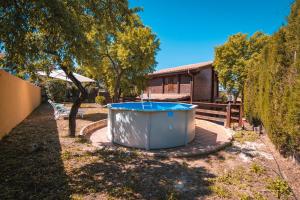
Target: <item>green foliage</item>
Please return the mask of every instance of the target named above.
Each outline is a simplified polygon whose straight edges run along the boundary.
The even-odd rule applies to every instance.
[[[244,108],[246,116],[250,122],[261,121],[274,144],[280,149],[282,153],[289,154],[300,153],[300,55],[300,1],[296,0],[292,7],[291,13],[288,19],[288,24],[284,26],[270,38],[269,44],[265,47],[260,55],[258,55],[247,64],[248,74],[245,84],[245,101]]]
[[[253,199],[256,200],[266,200],[268,199],[261,194],[262,193],[256,192],[255,191]]]
[[[256,163],[253,163],[251,166],[251,172],[256,173],[254,174],[262,175],[265,171],[264,167],[263,167]]]
[[[256,132],[252,131],[237,131],[234,135],[234,140],[240,143],[245,143],[246,141],[251,142],[253,142],[259,139],[259,135]]]
[[[209,179],[210,182],[214,184],[211,186],[211,190],[215,192],[218,196],[223,197],[236,195],[236,194],[229,192],[231,191],[231,187],[235,187],[239,189],[240,190],[244,190],[249,187],[249,182],[250,184],[253,180],[253,175],[247,170],[244,167],[240,166],[236,168],[226,172],[218,177]]]
[[[227,188],[220,186],[214,185],[209,187],[211,191],[213,191],[218,197],[223,198],[229,198],[231,195],[230,191],[226,189]]]
[[[103,96],[98,95],[97,97],[96,95],[95,102],[96,103],[102,105],[104,105],[105,101],[105,97]]]
[[[240,194],[240,200],[252,200],[251,196],[250,196],[247,194]]]
[[[21,73],[28,72],[33,78],[38,70],[42,70],[48,73],[55,67],[62,69],[80,91],[80,94],[72,106],[69,119],[69,134],[75,137],[76,123],[76,113],[82,101],[87,97],[87,93],[85,89],[72,73],[75,69],[77,64],[88,63],[92,66],[101,58],[97,52],[99,46],[106,46],[97,38],[111,38],[111,33],[120,30],[121,25],[126,26],[130,16],[134,13],[136,9],[129,9],[128,0],[91,0],[87,1],[75,0],[62,0],[56,1],[41,0],[37,1],[0,1],[0,11],[1,15],[0,20],[0,52],[5,51],[4,65],[17,73]]]
[[[223,91],[220,91],[219,93],[219,97],[221,100],[221,102],[226,103],[228,100],[227,93]]]
[[[129,10],[127,0],[100,0],[82,1],[78,0],[70,1],[65,0],[61,1],[52,1],[43,0],[39,1],[2,1],[0,4],[1,15],[0,22],[1,26],[0,33],[0,40],[6,54],[5,58],[6,66],[14,69],[17,71],[25,71],[32,74],[39,69],[43,69],[49,72],[53,66],[58,66],[69,71],[74,71],[75,66],[75,62],[80,63],[95,60],[95,41],[91,39],[91,34],[97,34],[105,37],[113,30],[126,20],[128,16],[133,12]]]
[[[62,160],[68,160],[72,158],[73,157],[71,152],[67,151],[64,151],[61,155]]]
[[[237,97],[239,94],[243,93],[244,83],[247,76],[247,64],[251,59],[256,57],[260,53],[262,49],[266,44],[269,37],[260,32],[258,32],[250,37],[246,34],[238,33],[229,37],[227,42],[224,44],[215,48],[215,55],[214,66],[218,74],[220,82],[227,92],[232,93]]]
[[[95,65],[80,66],[85,69],[97,80],[103,80],[112,98],[113,96],[113,101],[117,101],[121,94],[124,96],[135,96],[136,94],[140,94],[141,90],[145,88],[147,79],[146,81],[145,77],[148,73],[153,72],[156,64],[155,56],[159,48],[159,41],[156,36],[151,30],[150,28],[143,26],[138,16],[134,14],[130,20],[129,25],[123,26],[121,30],[113,32],[110,39],[106,39],[102,42],[106,45],[98,49],[98,53],[101,58],[99,63]]]
[[[53,79],[46,81],[45,87],[48,98],[55,102],[61,102],[65,101],[67,89],[66,82],[65,82],[61,80],[56,79]]]
[[[267,184],[267,188],[273,192],[276,196],[279,199],[287,197],[291,195],[291,189],[286,181],[282,179],[279,177],[278,177],[275,179],[270,181],[268,185]]]

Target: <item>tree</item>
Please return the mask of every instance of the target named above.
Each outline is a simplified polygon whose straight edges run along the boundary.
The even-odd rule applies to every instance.
[[[83,86],[75,77],[72,73],[76,67],[76,63],[87,62],[92,63],[98,59],[96,46],[100,46],[90,36],[92,31],[104,37],[112,29],[119,26],[122,23],[126,23],[127,18],[133,11],[129,9],[127,0],[100,0],[78,1],[59,0],[49,1],[45,0],[37,1],[1,1],[0,6],[0,43],[1,51],[5,51],[5,65],[18,73],[19,72],[26,72],[33,75],[37,70],[42,69],[49,73],[53,66],[57,67],[63,70],[71,81],[74,83],[80,92],[79,96],[73,103],[69,118],[69,132],[70,136],[75,136],[76,124],[76,115],[80,106],[82,101],[86,98],[87,94]]]
[[[268,36],[260,32],[256,32],[254,35],[249,38],[247,34],[238,33],[229,37],[227,42],[224,44],[215,48],[215,55],[214,66],[218,74],[219,79],[221,84],[225,88],[228,93],[234,94],[235,97],[234,102],[241,93],[243,99],[243,92],[245,80],[247,76],[247,62],[259,54],[262,49],[266,44],[268,40]]]
[[[104,45],[99,47],[99,55],[101,59],[98,65],[83,67],[90,71],[90,74],[94,76],[97,79],[103,80],[114,102],[118,102],[121,94],[129,94],[133,92],[133,90],[137,93],[144,89],[146,82],[145,76],[149,73],[154,71],[154,68],[156,64],[155,56],[159,47],[159,41],[154,33],[153,34],[150,28],[143,26],[137,15],[133,15],[129,24],[123,24],[119,30],[112,33],[109,38],[105,38]]]

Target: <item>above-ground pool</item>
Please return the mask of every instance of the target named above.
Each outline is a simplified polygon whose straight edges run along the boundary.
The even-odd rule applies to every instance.
[[[107,105],[109,109],[108,124],[108,136],[109,140],[115,143],[130,147],[150,149],[170,148],[185,145],[194,139],[195,133],[195,128],[194,119],[196,106],[191,104],[179,103],[151,102],[129,102],[125,103],[116,103]]]

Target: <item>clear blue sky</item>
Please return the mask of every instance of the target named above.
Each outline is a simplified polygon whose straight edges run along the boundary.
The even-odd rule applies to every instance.
[[[214,47],[225,42],[228,36],[235,33],[240,32],[251,34],[257,31],[262,31],[266,33],[271,34],[277,30],[281,25],[285,23],[290,10],[290,6],[294,0],[130,0],[130,7],[140,6],[145,10],[139,13],[145,25],[149,26],[157,35],[161,43],[160,50],[157,55],[156,59],[158,63],[157,69],[165,68],[180,65],[195,63],[204,61],[213,60],[214,56]]]

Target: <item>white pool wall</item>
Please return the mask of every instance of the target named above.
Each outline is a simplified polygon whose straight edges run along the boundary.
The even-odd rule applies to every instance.
[[[176,147],[185,145],[193,140],[195,136],[195,105],[189,110],[160,111],[147,111],[131,110],[113,109],[109,109],[108,126],[108,137],[112,142],[126,146],[131,147],[147,149],[156,149]]]

